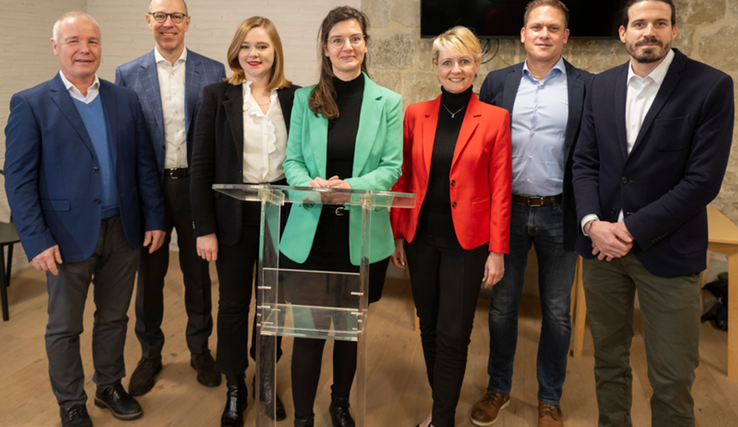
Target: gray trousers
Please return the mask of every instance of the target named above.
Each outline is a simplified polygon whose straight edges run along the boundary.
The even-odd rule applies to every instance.
[[[633,334],[634,297],[637,291],[642,315],[649,382],[653,389],[651,404],[653,426],[683,427],[695,425],[694,406],[691,389],[695,376],[694,372],[699,363],[699,335],[700,329],[699,278],[697,274],[670,278],[657,276],[648,272],[632,251],[623,257],[610,262],[594,259],[583,261],[583,282],[589,319],[595,347],[595,375],[600,427],[632,427],[630,413],[632,398],[632,372],[630,364],[630,351]]]
[[[117,384],[126,375],[123,354],[128,321],[127,312],[131,299],[140,248],[132,248],[125,237],[120,217],[116,216],[102,220],[97,246],[92,256],[85,261],[58,264],[58,277],[47,272],[48,308],[48,320],[45,337],[47,355],[52,389],[60,406],[67,408],[73,405],[86,403],[87,396],[84,390],[85,377],[80,352],[80,335],[83,331],[83,316],[89,285],[93,282],[95,309],[92,336],[92,353],[95,372],[92,379],[100,389]]]

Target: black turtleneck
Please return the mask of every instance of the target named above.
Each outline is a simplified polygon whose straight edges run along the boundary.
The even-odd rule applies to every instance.
[[[333,84],[337,94],[336,103],[340,113],[338,118],[329,122],[327,139],[326,176],[324,180],[336,175],[341,179],[352,177],[354,154],[364,90],[364,76],[362,72],[356,79],[349,81],[343,81],[335,77],[333,79]]]
[[[427,192],[419,216],[418,233],[432,235],[437,238],[450,239],[458,245],[452,218],[452,209],[450,199],[450,173],[455,149],[461,128],[472,93],[472,86],[465,91],[457,94],[451,93],[442,88],[441,104],[439,108],[439,115],[433,148]]]

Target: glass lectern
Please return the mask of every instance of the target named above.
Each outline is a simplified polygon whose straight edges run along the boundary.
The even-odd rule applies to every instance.
[[[355,402],[353,414],[358,427],[364,427],[365,409],[365,330],[367,322],[369,259],[372,211],[387,208],[411,208],[415,206],[415,194],[373,191],[262,185],[241,185],[215,184],[213,189],[242,201],[261,202],[261,221],[260,250],[257,279],[258,306],[257,315],[256,385],[254,399],[257,403],[255,414],[257,427],[276,426],[274,398],[277,387],[277,336],[356,341],[358,346]],[[303,209],[318,216],[323,205],[335,205],[337,209],[346,209],[353,215],[361,215],[361,252],[359,272],[281,269],[279,263],[282,207],[291,203],[291,209]]]

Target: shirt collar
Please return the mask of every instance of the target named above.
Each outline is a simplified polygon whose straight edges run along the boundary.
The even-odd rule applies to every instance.
[[[64,73],[60,70],[59,74],[63,83],[68,91],[75,90],[81,94],[81,92],[65,77]],[[93,91],[99,90],[100,82],[96,73],[95,78],[93,82],[86,91],[94,90]]]
[[[670,49],[662,62],[650,73],[642,79],[650,78],[655,83],[660,86],[664,79],[673,60],[675,55],[673,50]],[[630,82],[634,77],[638,77],[633,71],[631,61],[629,61],[628,66],[628,75],[627,82]]]
[[[168,62],[160,53],[157,47],[155,47],[154,50],[155,59],[156,63],[158,63],[164,61]],[[182,53],[175,63],[175,64],[180,61],[182,61],[186,63],[187,55],[187,50],[186,45]]]
[[[556,70],[558,70],[561,74],[565,76],[566,74],[566,69],[562,55],[553,67],[547,74],[547,75],[551,74],[551,71]],[[527,58],[524,62],[523,69],[523,73],[526,74],[533,76],[532,75],[529,70],[527,64]]]

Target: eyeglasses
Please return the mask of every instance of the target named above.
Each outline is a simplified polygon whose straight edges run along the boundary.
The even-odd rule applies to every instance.
[[[183,13],[179,13],[175,12],[175,13],[154,12],[147,14],[152,16],[156,22],[162,23],[166,22],[168,16],[174,24],[178,24],[182,22],[187,15]]]
[[[334,48],[338,49],[342,48],[345,44],[346,39],[340,36],[336,36],[328,40],[329,45]],[[367,36],[363,35],[359,36],[360,35],[356,35],[348,38],[349,41],[352,46],[359,46],[364,43]]]

